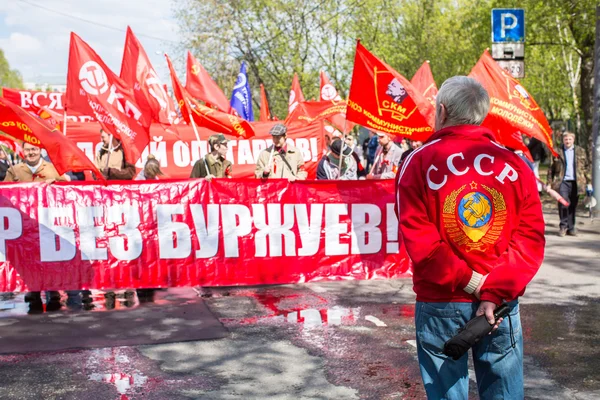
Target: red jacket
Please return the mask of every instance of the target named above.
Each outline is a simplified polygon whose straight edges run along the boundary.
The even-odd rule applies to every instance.
[[[500,304],[503,300],[510,301],[523,294],[526,286],[532,279],[542,263],[545,243],[543,215],[535,178],[529,167],[515,154],[496,143],[492,132],[480,126],[462,125],[443,129],[435,133],[426,144],[411,154],[402,164],[398,175],[397,202],[401,232],[409,255],[413,262],[413,282],[418,301],[433,302],[472,302],[477,300],[472,293],[484,275],[488,275],[481,290],[481,299]]]

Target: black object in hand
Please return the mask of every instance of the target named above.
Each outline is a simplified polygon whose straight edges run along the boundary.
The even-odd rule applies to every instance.
[[[458,333],[446,342],[444,346],[443,353],[448,356],[456,360],[460,359],[470,348],[476,344],[486,335],[492,330],[493,326],[487,320],[485,315],[481,315],[470,320],[463,328],[459,329]],[[495,321],[509,314],[510,308],[505,302],[494,310],[494,315]]]

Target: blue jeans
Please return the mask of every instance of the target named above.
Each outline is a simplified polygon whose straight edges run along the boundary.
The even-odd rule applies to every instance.
[[[478,303],[431,303],[417,302],[415,316],[418,356],[421,374],[428,399],[467,399],[469,382],[468,365],[468,353],[456,361],[443,354],[443,344],[471,319],[475,317]],[[497,331],[481,340],[472,350],[475,372],[480,399],[524,399],[523,368],[523,341],[518,302],[518,300],[508,303],[511,308],[509,315],[512,325],[512,339],[508,316],[504,318]]]

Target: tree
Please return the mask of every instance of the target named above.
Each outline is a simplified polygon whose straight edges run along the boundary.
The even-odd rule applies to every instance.
[[[11,69],[2,49],[0,49],[0,86],[12,88],[22,88],[23,84],[22,79],[20,74],[17,70]]]
[[[468,74],[484,50],[491,46],[490,16],[492,8],[524,8],[526,12],[526,76],[522,82],[551,120],[580,120],[579,144],[585,145],[591,128],[593,107],[592,86],[595,21],[595,1],[589,0],[336,0],[179,0],[180,10],[178,17],[187,40],[184,45],[192,50],[227,93],[231,90],[241,60],[247,61],[253,76],[252,86],[258,100],[258,84],[263,83],[268,91],[270,105],[280,118],[286,115],[290,83],[294,72],[298,73],[307,99],[318,96],[318,72],[324,68],[343,96],[350,85],[356,39],[360,38],[367,48],[409,79],[426,58],[431,61],[431,68],[438,85],[451,76]]]

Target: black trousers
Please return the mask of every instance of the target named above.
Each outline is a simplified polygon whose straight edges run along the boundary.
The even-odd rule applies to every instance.
[[[559,203],[560,229],[566,229],[569,231],[574,231],[575,227],[575,217],[578,200],[577,187],[577,181],[563,181],[560,186],[559,190],[559,194],[568,201],[570,202],[569,206],[564,206]]]

